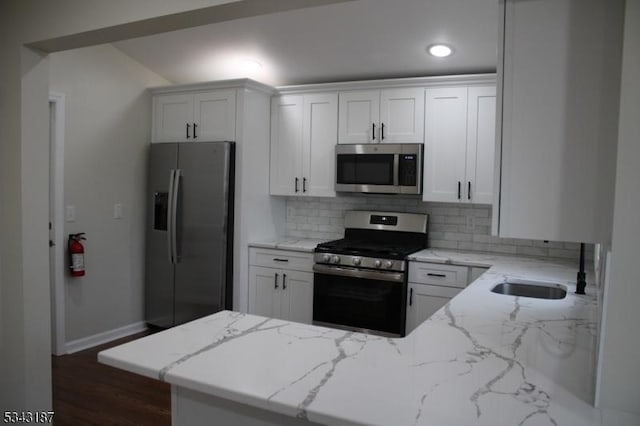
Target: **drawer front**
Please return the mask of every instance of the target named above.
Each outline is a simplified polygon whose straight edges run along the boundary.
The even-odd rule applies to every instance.
[[[437,286],[418,283],[413,282],[409,282],[410,289],[413,289],[414,297],[417,295],[424,296],[428,296],[451,299],[452,298],[462,291],[462,289],[453,287],[441,286]]]
[[[413,283],[428,284],[442,286],[462,288],[466,287],[468,280],[468,267],[464,266],[449,265],[414,262],[409,262],[409,272],[408,281]]]
[[[306,272],[311,272],[313,265],[313,253],[300,252],[284,250],[256,248],[249,248],[250,252],[249,265],[294,270]]]

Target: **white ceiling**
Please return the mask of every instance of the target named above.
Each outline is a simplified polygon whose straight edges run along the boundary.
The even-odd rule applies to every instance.
[[[235,78],[249,77],[270,85],[280,85],[381,78],[489,72],[496,70],[498,33],[498,0],[359,0],[349,2],[236,20],[119,42],[114,45],[130,56],[174,83],[186,83]],[[434,58],[426,53],[426,47],[433,43],[445,43],[453,46],[454,54],[448,58]],[[263,68],[252,69],[243,63],[245,59],[259,61]]]

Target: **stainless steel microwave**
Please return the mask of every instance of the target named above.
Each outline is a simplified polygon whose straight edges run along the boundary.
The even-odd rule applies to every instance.
[[[337,144],[336,149],[336,181],[335,190],[339,192],[354,192],[400,194],[422,194],[423,144]]]

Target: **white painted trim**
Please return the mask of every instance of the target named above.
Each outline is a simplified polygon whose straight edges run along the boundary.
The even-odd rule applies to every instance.
[[[238,79],[186,84],[162,86],[149,88],[151,94],[183,93],[226,88],[245,88],[257,90],[272,95],[317,92],[374,89],[423,86],[430,87],[464,85],[483,85],[496,83],[496,74],[492,73],[472,74],[390,79],[336,82],[273,87],[248,79]]]
[[[328,83],[282,86],[276,87],[278,94],[288,94],[333,91],[368,90],[393,88],[408,87],[431,87],[465,85],[463,86],[478,85],[496,84],[496,74],[491,73],[483,74],[452,75],[423,77],[386,79],[355,81],[332,82]]]
[[[603,286],[602,296],[599,302],[602,308],[600,314],[600,321],[598,333],[598,344],[596,362],[597,362],[596,366],[594,400],[594,406],[597,408],[601,408],[601,396],[602,374],[604,354],[604,350],[606,339],[606,335],[604,332],[606,323],[608,296],[608,291],[611,284],[610,280],[611,262],[612,254],[609,248],[605,255],[605,262],[604,283],[599,283],[602,288]],[[595,291],[600,292],[600,288],[596,288]]]
[[[54,238],[55,242],[51,292],[52,320],[52,354],[57,355],[64,354],[66,340],[65,329],[65,267],[66,263],[64,250],[65,246],[64,231],[64,156],[65,134],[65,110],[66,98],[64,94],[51,92],[48,99],[54,110],[54,136],[53,140],[54,148],[50,155],[50,164],[53,164],[54,186],[53,216],[55,221],[54,228]]]
[[[147,326],[146,322],[142,321],[128,325],[83,338],[71,341],[66,343],[66,353],[69,354],[91,348],[124,337],[147,330]]]
[[[250,79],[235,79],[196,83],[162,86],[148,88],[153,95],[158,94],[173,93],[177,92],[184,93],[206,90],[213,90],[227,88],[245,88],[252,89],[266,93],[270,95],[275,94],[275,89],[272,87]]]

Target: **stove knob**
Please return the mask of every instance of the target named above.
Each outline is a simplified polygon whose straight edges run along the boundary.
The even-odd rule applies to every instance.
[[[393,266],[393,262],[389,260],[386,260],[384,264],[385,268],[389,269]]]
[[[332,257],[328,254],[323,254],[322,259],[323,262],[328,263],[330,262],[331,258]]]
[[[332,260],[332,262],[336,264],[340,263],[340,257],[337,255],[333,255]]]
[[[352,263],[357,266],[359,266],[361,263],[361,258],[359,257],[355,257],[352,259]]]
[[[374,262],[374,266],[377,268],[381,267],[382,262],[380,261],[382,260],[376,259]]]

